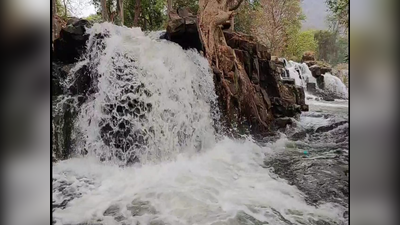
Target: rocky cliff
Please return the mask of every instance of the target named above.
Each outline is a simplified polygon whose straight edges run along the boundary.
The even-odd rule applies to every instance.
[[[255,91],[251,99],[256,99],[256,105],[263,108],[258,111],[258,115],[254,115],[252,111],[247,107],[240,106],[240,101],[242,96],[249,93],[244,93],[238,87],[238,81],[235,77],[235,68],[231,65],[222,65],[227,71],[221,71],[213,67],[216,89],[219,99],[220,107],[224,113],[225,117],[225,124],[230,127],[248,130],[253,134],[260,135],[265,135],[279,127],[287,124],[282,122],[281,118],[294,117],[298,116],[303,111],[308,111],[308,107],[305,103],[305,96],[303,88],[295,85],[293,80],[282,80],[281,75],[284,71],[284,66],[271,60],[271,56],[266,47],[256,42],[253,37],[243,34],[224,29],[223,32],[227,45],[234,50],[235,55],[244,69]],[[197,17],[183,9],[181,9],[176,12],[170,13],[170,17],[165,38],[178,44],[185,48],[194,48],[201,52],[204,52],[197,28]],[[227,101],[226,94],[226,86],[231,95],[232,101]],[[255,120],[251,117],[260,117]],[[263,125],[267,123],[267,128]],[[286,119],[283,121],[291,121]],[[226,75],[221,76],[222,73]]]

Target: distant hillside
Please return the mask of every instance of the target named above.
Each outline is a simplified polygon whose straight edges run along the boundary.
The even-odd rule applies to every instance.
[[[327,29],[328,27],[326,23],[326,18],[328,14],[328,8],[325,2],[325,0],[302,0],[302,4],[303,12],[306,16],[306,21],[303,22],[302,28],[303,30],[312,29]]]

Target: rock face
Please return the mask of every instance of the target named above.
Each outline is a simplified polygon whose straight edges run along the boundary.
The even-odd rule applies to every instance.
[[[315,61],[315,53],[311,51],[308,51],[304,53],[302,57],[302,62],[311,61]]]
[[[88,36],[85,35],[86,28],[92,24],[86,20],[82,20],[70,19],[65,27],[61,29],[60,33],[59,38],[54,41],[54,56],[59,60],[65,63],[73,63],[77,61],[85,49],[86,41],[88,40]]]
[[[65,159],[69,157],[72,152],[74,123],[77,113],[76,109],[72,105],[76,104],[75,99],[70,99],[62,103],[58,100],[58,96],[68,93],[75,96],[79,96],[77,99],[78,103],[83,103],[85,96],[89,91],[91,82],[88,69],[89,68],[83,67],[76,72],[80,74],[78,81],[77,79],[72,86],[67,89],[64,88],[62,84],[69,75],[70,70],[73,68],[78,61],[81,55],[85,51],[86,43],[88,38],[85,34],[86,28],[92,25],[88,21],[75,18],[70,18],[67,22],[63,21],[59,21],[60,24],[64,24],[59,33],[56,37],[58,37],[54,42],[51,80],[52,84],[52,103],[53,107],[52,130],[53,143],[52,144],[53,160]]]
[[[275,62],[275,60],[271,60],[271,56],[266,47],[256,42],[253,37],[240,33],[223,30],[223,34],[226,40],[226,44],[234,51],[236,58],[244,69],[252,86],[255,90],[254,96],[251,98],[256,100],[256,105],[266,105],[266,110],[258,111],[258,115],[250,115],[250,116],[259,116],[261,119],[261,123],[249,117],[249,112],[239,106],[239,101],[233,101],[233,106],[227,107],[227,100],[223,98],[226,86],[233,96],[241,95],[241,90],[237,88],[238,86],[235,76],[235,67],[227,65],[219,66],[225,68],[232,68],[225,71],[220,71],[214,67],[216,92],[219,97],[220,106],[226,118],[225,124],[234,125],[241,130],[243,129],[248,130],[252,133],[262,135],[267,133],[273,129],[284,123],[274,123],[273,121],[277,118],[295,117],[303,111],[308,111],[308,107],[305,103],[305,96],[303,88],[295,85],[293,82],[281,80],[281,75],[284,71],[283,63]],[[180,29],[174,29],[174,27],[182,27],[186,26],[185,20],[178,14],[172,13],[170,17],[169,25],[166,36],[173,37],[168,39],[179,44],[184,48],[195,48],[199,50],[198,45],[186,45],[189,43],[181,40],[189,40],[192,35],[185,32]],[[262,127],[262,122],[266,123],[272,129],[266,130]],[[221,80],[221,73],[225,74]],[[236,115],[233,117],[228,115]],[[193,18],[193,15],[188,14]],[[195,21],[194,19],[188,21]]]
[[[168,22],[166,36],[164,38],[171,41],[177,43],[185,49],[191,48],[195,48],[199,51],[203,49],[202,44],[200,40],[199,35],[197,28],[197,17],[190,12],[187,8],[180,8],[175,12],[171,12],[169,15],[170,18]]]

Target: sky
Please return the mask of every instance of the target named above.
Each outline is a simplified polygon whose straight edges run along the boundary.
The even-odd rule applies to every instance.
[[[71,0],[72,7],[73,7],[75,12],[72,13],[76,14],[73,16],[80,17],[86,17],[92,14],[95,14],[96,12],[95,8],[92,2],[92,0]]]

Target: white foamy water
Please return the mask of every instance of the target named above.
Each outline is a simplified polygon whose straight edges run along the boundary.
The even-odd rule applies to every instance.
[[[339,221],[343,212],[328,203],[317,208],[306,204],[300,191],[275,176],[269,171],[262,167],[263,158],[272,151],[268,147],[261,148],[250,141],[242,142],[224,139],[211,149],[192,157],[182,155],[172,162],[164,162],[157,164],[149,164],[137,167],[120,168],[114,165],[105,165],[92,158],[69,159],[54,166],[54,178],[71,182],[76,192],[83,193],[81,197],[71,201],[65,210],[56,210],[53,214],[60,224],[73,224],[100,219],[107,224],[120,224],[110,216],[102,216],[106,209],[112,205],[118,205],[120,209],[117,214],[122,215],[125,219],[126,224],[149,224],[153,221],[161,220],[166,224],[245,224],[238,222],[237,215],[244,212],[260,221],[267,222],[271,224],[287,224],[281,220],[281,216],[295,224],[308,223],[309,219],[319,219]],[[140,216],[135,216],[126,208],[136,199],[147,202],[155,209]],[[76,178],[84,177],[94,183],[90,186]],[[56,191],[53,195],[56,199],[62,195]],[[59,202],[65,199],[59,198]]]
[[[285,64],[285,68],[287,69],[289,77],[295,80],[295,84],[302,87],[306,88],[307,83],[317,83],[316,79],[312,75],[312,73],[306,63],[299,63],[292,61],[288,61],[284,58]],[[324,90],[337,96],[344,99],[348,99],[348,89],[344,83],[337,77],[329,73],[324,73],[324,81],[325,85]],[[318,86],[315,87],[318,88]]]
[[[92,68],[92,72],[96,72],[97,92],[94,97],[82,106],[78,126],[81,132],[87,135],[85,147],[90,153],[112,157],[118,155],[126,161],[133,155],[137,156],[142,161],[160,161],[172,157],[180,152],[195,152],[214,143],[214,131],[210,105],[216,98],[212,76],[210,72],[207,60],[194,51],[184,51],[174,44],[156,41],[144,35],[139,28],[132,29],[119,27],[107,23],[96,24],[89,30],[90,36],[88,46],[89,52],[83,62],[88,62],[90,57],[90,65],[83,63],[79,66],[86,65]],[[97,33],[108,34],[103,41],[95,38]],[[104,139],[110,142],[109,146],[104,146]],[[112,148],[116,144],[123,147]],[[102,50],[102,43],[106,48]],[[104,134],[105,129],[109,134]]]
[[[344,83],[338,77],[334,76],[329,73],[325,73],[324,76],[325,89],[331,92],[336,94],[336,95],[346,99],[348,98],[348,90]]]
[[[91,69],[96,91],[81,108],[77,128],[82,134],[82,143],[75,151],[87,150],[89,155],[70,159],[53,164],[53,204],[65,205],[54,210],[53,217],[57,224],[166,224],[175,225],[270,224],[315,224],[315,221],[322,220],[344,225],[343,213],[345,209],[330,203],[323,204],[318,207],[307,205],[303,193],[280,178],[264,166],[264,158],[274,156],[274,148],[281,148],[279,142],[261,147],[249,139],[241,141],[216,137],[213,126],[213,119],[217,114],[212,106],[216,98],[213,81],[207,61],[194,51],[185,51],[175,44],[156,40],[143,34],[140,30],[119,27],[107,23],[95,25],[89,32],[89,53],[80,65],[88,65]],[[138,156],[141,162],[129,167],[121,167],[119,161],[126,162],[128,155]],[[106,124],[113,135],[122,130],[122,138],[113,139],[112,135],[105,137],[101,135]],[[102,41],[95,38],[96,33],[109,33]],[[101,163],[99,158],[105,155],[107,160]],[[135,100],[134,108],[128,104]],[[112,142],[107,145],[104,140]]]
[[[311,72],[307,64],[303,63],[299,63],[292,61],[288,61],[284,58],[285,63],[285,67],[288,71],[289,73],[289,77],[295,80],[295,84],[302,87],[306,88],[306,84],[309,83],[316,83],[316,79],[313,77]]]

